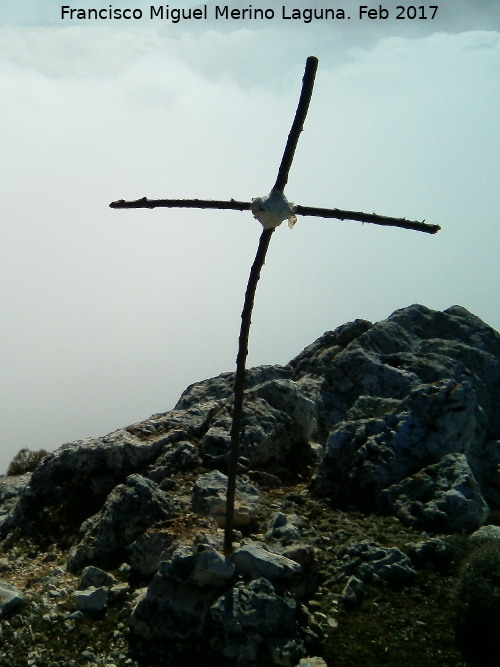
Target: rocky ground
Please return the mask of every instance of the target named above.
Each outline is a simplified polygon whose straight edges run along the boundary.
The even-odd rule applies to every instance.
[[[401,665],[457,667],[468,664],[456,645],[455,636],[457,575],[471,547],[466,537],[435,536],[405,528],[397,519],[333,510],[323,503],[310,500],[303,484],[266,492],[258,516],[246,532],[246,539],[263,540],[270,518],[278,512],[302,517],[301,541],[314,548],[313,582],[302,600],[305,633],[309,632],[309,655],[320,655],[331,667],[352,667],[360,665]],[[129,567],[118,567],[110,572],[124,589],[97,612],[79,611],[75,595],[81,587],[82,573],[67,572],[67,553],[55,544],[41,551],[38,545],[24,538],[14,536],[4,541],[0,563],[0,578],[23,593],[24,604],[4,616],[1,622],[0,666],[84,665],[108,667],[173,664],[167,651],[160,647],[156,656],[131,637],[130,619],[138,597],[143,591],[146,581],[131,582]],[[372,573],[365,579],[360,591],[346,591],[350,567],[356,572],[355,562],[359,545],[368,545],[365,555],[376,545],[383,551],[377,553],[374,562],[384,561],[392,547],[410,559],[403,559],[403,570],[388,576]],[[201,533],[209,533],[220,541],[220,529],[196,515],[188,514],[163,529],[188,545]],[[210,662],[194,654],[189,657],[196,664],[224,664],[216,654]],[[385,565],[389,574],[393,562]],[[180,652],[184,660],[190,651]]]
[[[235,511],[234,553],[225,558],[222,547],[232,375],[227,374],[193,385],[184,392],[175,409],[99,438],[67,443],[43,460],[33,472],[0,478],[0,665],[154,666],[183,664],[304,667],[493,665],[500,638],[500,549],[499,505],[500,421],[497,408],[500,395],[500,335],[458,306],[441,313],[413,305],[374,325],[361,319],[324,335],[286,366],[264,367],[249,370],[245,406],[245,424]]]

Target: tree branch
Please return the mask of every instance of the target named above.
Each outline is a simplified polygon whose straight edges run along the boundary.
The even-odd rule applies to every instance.
[[[367,223],[404,228],[431,234],[436,233],[442,228],[438,225],[425,223],[425,221],[411,221],[404,218],[398,218],[338,209],[331,209],[296,205],[293,211],[300,215],[356,221]],[[251,209],[251,202],[237,201],[233,199],[224,201],[214,200],[188,199],[171,199],[151,200],[144,197],[134,201],[119,200],[111,203],[109,207],[117,209],[132,208],[154,208],[158,207],[177,208],[191,208],[237,210],[242,211]]]
[[[145,197],[132,201],[126,201],[122,199],[109,204],[110,208],[118,209],[133,208],[147,208],[151,209],[159,207],[174,208],[193,208],[210,209],[247,210],[251,210],[251,202],[247,202],[235,201],[234,199],[222,201],[214,200],[192,199],[148,199]]]
[[[307,58],[300,97],[295,116],[287,141],[278,173],[276,182],[273,189],[283,192],[288,180],[288,175],[294,156],[298,140],[303,129],[303,125],[307,114],[312,94],[316,72],[318,65],[318,58],[311,56]]]
[[[437,233],[442,228],[438,225],[425,223],[425,221],[411,221],[404,218],[397,218],[378,215],[374,213],[371,214],[338,209],[329,209],[296,205],[293,211],[299,215],[308,216],[313,216],[327,218],[333,218],[341,220],[349,220],[381,225],[398,227],[433,234]]]
[[[257,284],[260,277],[260,272],[264,264],[267,251],[274,228],[262,230],[255,258],[251,268],[245,295],[244,304],[241,316],[241,322],[234,388],[234,396],[232,422],[230,431],[231,447],[228,470],[228,483],[226,499],[226,515],[224,541],[224,551],[227,556],[232,552],[232,538],[234,514],[234,505],[241,430],[242,424],[246,358],[248,353],[248,343],[252,312]]]

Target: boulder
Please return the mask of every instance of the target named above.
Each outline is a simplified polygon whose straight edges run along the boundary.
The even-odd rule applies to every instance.
[[[162,492],[154,482],[139,475],[135,474],[128,477],[125,484],[118,485],[109,495],[101,511],[83,523],[81,530],[83,537],[71,551],[68,561],[68,570],[76,571],[88,563],[112,562],[122,558],[125,549],[152,525],[157,522],[173,518],[176,514],[176,507],[172,499]]]
[[[94,614],[101,612],[106,608],[109,596],[109,590],[103,586],[98,588],[91,586],[84,590],[74,591],[73,596],[77,610],[83,612]]]
[[[301,385],[293,380],[280,378],[259,384],[248,389],[245,393],[244,429],[240,445],[240,455],[247,460],[250,467],[264,467],[274,464],[286,464],[285,469],[294,472],[294,467],[300,466],[302,461],[312,456],[309,440],[315,428],[316,406],[310,395],[305,394]],[[201,450],[205,460],[213,462],[224,462],[230,450],[231,417],[228,411],[221,411],[212,421],[201,443]]]
[[[182,440],[166,447],[164,452],[156,460],[146,475],[160,485],[163,480],[172,476],[195,468],[201,464],[201,460],[197,446],[188,441]]]
[[[436,464],[423,468],[417,473],[382,491],[379,498],[379,508],[386,513],[397,516],[405,525],[437,532],[449,533],[473,530],[482,525],[488,517],[489,510],[464,454],[447,454]]]
[[[199,639],[203,636],[209,614],[210,607],[220,593],[220,589],[200,586],[193,583],[177,581],[158,572],[153,578],[144,595],[140,597],[131,615],[130,626],[133,632],[141,638],[149,641],[153,640],[172,641]]]
[[[207,545],[199,545],[195,547],[181,545],[173,552],[170,559],[161,563],[158,571],[162,576],[181,583],[186,582],[202,586],[209,586],[217,588],[224,588],[235,574],[235,565],[214,548]]]
[[[0,476],[0,524],[5,517],[11,510],[18,500],[20,496],[31,479],[32,473],[30,472],[19,475]]]
[[[453,564],[456,557],[453,547],[446,539],[436,537],[419,542],[406,545],[406,549],[412,561],[417,568],[441,571],[448,571]]]
[[[338,559],[334,569],[339,580],[346,579],[348,583],[352,577],[350,590],[345,593],[349,599],[348,604],[355,599],[359,601],[362,589],[358,581],[365,582],[374,578],[383,580],[394,586],[399,586],[411,582],[416,575],[411,559],[402,551],[395,547],[383,547],[369,540],[365,540],[361,542],[339,550],[337,554]]]
[[[232,660],[237,667],[251,667],[258,664],[275,664],[293,667],[305,653],[303,645],[298,636],[298,625],[296,620],[297,604],[293,598],[278,594],[271,583],[266,578],[258,578],[247,584],[239,582],[215,601],[210,610],[215,629],[222,637],[224,655]]]
[[[131,570],[134,574],[146,579],[151,578],[156,572],[161,561],[166,559],[168,553],[175,542],[175,537],[166,530],[148,529],[138,537],[138,538],[128,545],[126,549]]]
[[[303,571],[301,567],[298,563],[283,556],[266,550],[263,546],[257,543],[249,543],[236,550],[232,557],[232,560],[236,568],[236,572],[244,577],[256,579],[264,577],[270,581],[285,579],[289,579]]]
[[[194,407],[217,401],[219,406],[223,404],[233,396],[234,380],[234,372],[220,374],[219,376],[198,382],[189,385],[181,395],[175,407],[176,410],[188,410]],[[264,365],[247,369],[245,379],[245,384],[247,389],[271,380],[284,379],[288,379],[292,377],[292,370],[287,366],[279,366],[281,365],[269,366]]]
[[[455,368],[455,376],[413,386],[404,398],[359,395],[343,419],[332,428],[325,445],[325,454],[319,465],[312,490],[317,496],[328,497],[337,506],[367,510],[373,508],[396,515],[407,523],[450,532],[476,528],[486,519],[488,511],[479,481],[483,484],[488,500],[497,500],[499,448],[485,439],[492,424],[486,411],[489,405],[483,384],[462,365],[460,372]],[[372,354],[376,349],[389,350],[387,336],[378,339],[376,325],[356,341],[357,346],[365,339]],[[432,359],[427,365],[420,359],[418,369],[413,352],[412,373],[418,372],[429,379],[436,378],[440,373],[424,373],[422,368],[444,369],[444,362]],[[496,363],[494,358],[490,365],[495,375]],[[405,357],[407,368],[410,359]],[[484,371],[484,377],[492,378]]]
[[[286,544],[300,539],[300,528],[304,522],[302,518],[294,514],[288,515],[282,512],[276,512],[271,518],[268,524],[268,528],[266,534],[266,540],[270,540],[274,539]]]
[[[390,411],[384,415],[341,422],[332,429],[325,446],[325,455],[319,466],[313,489],[317,495],[330,497],[336,504],[364,509],[376,506],[380,492],[412,475],[427,465],[438,462],[445,456],[454,452],[472,456],[483,446],[487,419],[469,382],[458,383],[450,378],[432,384],[418,385],[411,390],[406,398],[396,407],[393,401],[384,404]]]
[[[61,446],[51,458],[47,457],[33,473],[29,482],[4,524],[3,532],[17,526],[28,532],[34,530],[39,533],[53,533],[77,529],[85,519],[97,512],[110,492],[119,484],[124,482],[128,475],[144,468],[155,459],[163,448],[163,444],[145,443],[140,441],[123,428],[107,436],[76,441]]]
[[[500,526],[494,525],[484,525],[473,533],[469,538],[471,542],[475,545],[483,544],[489,542],[496,542],[500,547]]]
[[[94,566],[88,566],[83,571],[79,587],[80,589],[84,590],[92,587],[97,588],[105,587],[109,588],[116,584],[117,582],[116,578],[111,574]]]
[[[4,581],[0,581],[0,618],[19,609],[25,602],[23,593],[15,587]]]
[[[328,667],[327,663],[320,657],[308,657],[306,658],[302,658],[298,663],[297,667]]]
[[[225,523],[227,483],[227,476],[216,470],[200,476],[194,484],[192,492],[192,508],[195,513],[212,517],[220,527],[224,527]],[[260,498],[258,490],[252,485],[237,478],[233,522],[234,527],[248,525],[256,514],[258,510]]]
[[[375,324],[358,319],[323,335],[285,366],[261,366],[247,370],[240,468],[267,487],[316,473],[311,491],[338,506],[366,511],[379,508],[379,494],[453,454],[464,454],[482,495],[492,511],[500,508],[500,411],[500,334],[463,308],[456,305],[442,312],[414,304]],[[189,386],[180,398],[174,410],[158,414],[103,437],[77,441],[61,446],[19,485],[0,484],[0,532],[3,536],[16,527],[54,541],[76,534],[82,523],[100,512],[110,493],[134,473],[171,488],[175,474],[195,469],[202,462],[210,468],[227,469],[234,373],[226,373]],[[243,497],[240,511],[237,503],[236,521],[242,526],[252,520],[253,510]],[[225,507],[221,492],[214,495],[212,510],[222,526]]]

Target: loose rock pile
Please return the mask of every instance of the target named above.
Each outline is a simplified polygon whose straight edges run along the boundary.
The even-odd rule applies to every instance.
[[[411,585],[421,567],[440,567],[451,559],[445,535],[473,531],[492,522],[500,507],[500,335],[458,305],[440,313],[417,305],[394,312],[387,320],[374,324],[359,319],[323,335],[286,366],[264,366],[248,370],[243,433],[234,522],[239,540],[230,559],[222,555],[233,374],[228,373],[187,387],[174,409],[105,436],[65,444],[47,457],[33,473],[0,480],[0,532],[4,557],[0,561],[0,616],[4,624],[31,605],[25,626],[31,628],[39,617],[67,633],[75,633],[88,617],[116,615],[116,645],[100,663],[90,647],[74,658],[74,664],[161,665],[185,657],[206,665],[320,665],[323,642],[336,627],[335,608],[356,609],[361,603],[367,583],[376,580],[396,588]],[[339,533],[334,548],[311,520],[312,508],[392,516],[409,529],[427,532],[407,547],[382,545],[368,538],[343,543]],[[38,545],[37,569],[14,586],[17,541]],[[64,664],[38,650],[35,641],[25,662],[0,663],[31,665]],[[314,606],[320,595],[329,600],[330,615]]]

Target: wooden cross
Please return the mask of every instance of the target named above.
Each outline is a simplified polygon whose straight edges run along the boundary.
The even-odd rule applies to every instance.
[[[228,465],[228,478],[224,546],[224,551],[228,556],[233,550],[232,538],[235,492],[240,440],[242,428],[243,402],[246,357],[248,353],[248,342],[255,292],[272,234],[281,221],[288,217],[290,226],[295,223],[295,214],[343,220],[347,219],[367,223],[398,227],[433,234],[440,230],[439,226],[416,221],[337,209],[329,209],[294,205],[290,205],[284,196],[284,191],[297,144],[307,113],[312,93],[318,62],[317,57],[309,57],[306,62],[301,93],[294,120],[287,141],[275,184],[269,196],[255,199],[251,202],[202,200],[196,199],[169,199],[151,200],[144,197],[134,201],[119,200],[111,203],[110,208],[154,208],[158,207],[179,208],[208,208],[238,210],[251,210],[256,218],[262,222],[264,228],[261,234],[257,251],[249,276],[242,313],[235,377],[232,422],[230,434],[231,440],[231,450]]]

